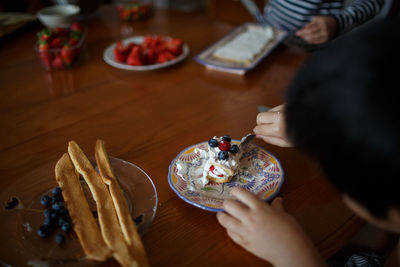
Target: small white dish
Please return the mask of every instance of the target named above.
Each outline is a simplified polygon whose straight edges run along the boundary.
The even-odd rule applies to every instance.
[[[64,27],[68,27],[77,20],[78,15],[80,12],[80,8],[79,6],[67,4],[68,5],[55,5],[41,9],[37,14],[38,19],[40,20],[42,24],[49,28]]]

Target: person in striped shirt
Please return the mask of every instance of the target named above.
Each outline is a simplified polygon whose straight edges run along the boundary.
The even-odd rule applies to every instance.
[[[264,10],[264,16],[269,23],[273,26],[288,32],[291,35],[295,36],[309,44],[316,45],[322,44],[335,37],[351,30],[369,20],[378,14],[383,6],[384,0],[297,0],[269,0]]]

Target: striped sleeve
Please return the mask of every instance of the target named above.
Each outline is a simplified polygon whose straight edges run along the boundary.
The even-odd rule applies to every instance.
[[[338,24],[338,35],[348,31],[372,18],[380,12],[384,3],[384,0],[354,0],[350,5],[346,7],[337,14],[333,14]]]

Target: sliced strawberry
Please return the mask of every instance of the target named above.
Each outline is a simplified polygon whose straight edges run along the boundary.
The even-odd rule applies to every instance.
[[[174,39],[170,38],[166,43],[166,48],[173,54],[177,56],[181,54],[182,54],[183,50],[183,41],[179,39]]]
[[[119,50],[114,49],[114,56],[116,61],[121,62],[125,62],[127,57],[127,55],[118,51]]]
[[[157,55],[155,49],[151,48],[146,48],[143,53],[145,64],[152,64],[156,63],[157,57]]]
[[[143,65],[144,64],[143,57],[142,53],[141,48],[140,46],[137,46],[133,47],[127,58],[126,62],[128,65],[139,66]]]
[[[168,60],[167,56],[163,53],[159,54],[158,54],[157,58],[157,62],[161,64],[162,63],[164,63],[168,61]]]

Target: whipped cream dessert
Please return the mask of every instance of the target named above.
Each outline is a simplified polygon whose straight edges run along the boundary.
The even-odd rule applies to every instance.
[[[234,144],[231,140],[230,136],[226,135],[218,138],[215,136],[205,144],[195,148],[194,153],[199,156],[190,161],[186,161],[178,160],[176,163],[177,173],[182,179],[187,180],[190,188],[202,188],[211,182],[222,184],[223,183],[230,182],[235,175],[240,171],[240,160],[244,151],[254,136],[249,134],[242,138],[240,144]]]
[[[200,155],[200,157],[205,159],[205,163],[202,176],[208,180],[208,182],[213,181],[211,182],[222,183],[229,182],[232,178],[237,172],[239,167],[239,160],[241,156],[240,150],[239,146],[235,144],[231,144],[231,138],[227,135],[219,138],[214,137],[208,141],[207,146],[207,150],[196,148],[197,151]]]

